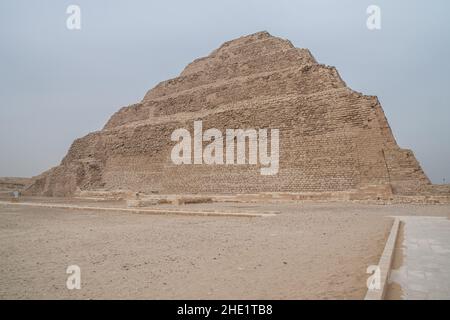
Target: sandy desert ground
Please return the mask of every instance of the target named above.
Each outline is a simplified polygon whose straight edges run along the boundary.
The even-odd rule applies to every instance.
[[[280,211],[275,217],[207,217],[168,215],[147,215],[117,212],[80,211],[0,205],[0,299],[99,299],[128,298],[149,299],[362,299],[366,292],[367,266],[377,264],[392,223],[392,215],[450,215],[450,205],[375,205],[348,203],[270,204],[214,203],[209,204],[185,205],[190,208],[212,208],[224,210]],[[80,265],[82,286],[81,290],[68,290],[66,268],[70,265]]]

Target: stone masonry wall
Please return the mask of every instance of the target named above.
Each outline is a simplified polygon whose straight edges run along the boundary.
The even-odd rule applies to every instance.
[[[363,189],[373,185],[390,185],[395,194],[413,194],[431,184],[411,152],[398,147],[377,98],[360,94],[346,87],[335,68],[319,64],[307,49],[295,49],[289,41],[274,37],[265,32],[255,34],[227,42],[207,57],[198,59],[188,65],[179,77],[162,82],[147,93],[141,102],[121,109],[111,117],[103,129],[76,140],[59,166],[42,174],[28,190],[30,193],[48,195],[71,195],[77,190],[124,190],[167,193],[246,193],[269,192],[323,192]],[[277,176],[262,176],[257,165],[174,165],[169,156],[174,143],[169,137],[176,128],[185,128],[193,132],[194,120],[203,120],[203,129],[216,128],[225,133],[225,129],[275,128],[280,130],[280,167]]]

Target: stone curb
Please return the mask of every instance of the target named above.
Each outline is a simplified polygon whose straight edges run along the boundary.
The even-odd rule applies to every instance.
[[[393,224],[383,252],[378,264],[378,266],[380,269],[380,289],[368,289],[364,300],[383,300],[385,296],[387,289],[388,281],[391,269],[394,253],[397,238],[400,225],[400,220],[396,217]]]
[[[58,204],[36,203],[19,203],[0,201],[0,205],[21,206],[39,207],[63,209],[82,210],[109,211],[125,212],[139,214],[168,215],[200,216],[217,216],[240,217],[272,217],[278,215],[275,213],[231,212],[200,211],[186,210],[160,209],[147,209],[125,208],[103,207],[81,206]]]

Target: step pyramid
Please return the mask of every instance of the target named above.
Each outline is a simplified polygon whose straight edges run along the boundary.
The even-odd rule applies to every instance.
[[[273,36],[266,32],[259,32],[224,43],[208,56],[192,61],[177,78],[164,81],[149,91],[139,103],[124,107],[114,114],[102,129],[75,140],[60,165],[41,174],[28,189],[28,193],[51,196],[69,196],[80,190],[124,190],[170,194],[199,193],[321,192],[343,191],[387,184],[395,194],[414,194],[430,182],[411,151],[398,147],[377,97],[364,95],[348,88],[335,68],[318,63],[308,49],[295,48],[290,41]],[[230,128],[279,128],[279,172],[275,175],[261,176],[259,165],[175,165],[171,159],[171,151],[174,145],[170,135],[178,128],[185,128],[192,131],[194,122],[201,120],[205,129],[214,128],[224,131]]]

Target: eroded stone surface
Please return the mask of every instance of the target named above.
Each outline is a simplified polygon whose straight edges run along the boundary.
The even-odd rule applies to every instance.
[[[60,165],[38,176],[28,193],[52,196],[67,196],[83,190],[126,190],[148,193],[248,193],[271,192],[337,192],[349,190],[366,190],[370,197],[380,197],[374,190],[384,190],[382,196],[387,198],[392,194],[415,195],[430,183],[411,151],[398,147],[377,97],[363,95],[348,88],[334,67],[319,64],[307,49],[296,49],[289,41],[272,36],[265,31],[227,42],[206,57],[198,59],[188,65],[179,77],[162,82],[148,92],[141,102],[121,109],[111,117],[103,129],[76,140]],[[280,130],[280,170],[276,176],[261,176],[259,166],[174,165],[169,157],[173,143],[169,137],[175,129],[182,127],[192,131],[193,120],[202,120],[204,129],[216,128],[222,131],[228,128],[276,128]]]

